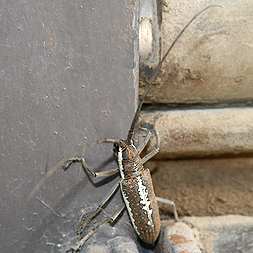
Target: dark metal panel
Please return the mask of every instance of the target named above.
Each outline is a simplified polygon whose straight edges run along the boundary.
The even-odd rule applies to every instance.
[[[34,0],[5,1],[0,0],[0,54],[1,58],[0,65],[0,139],[0,190],[1,194],[0,215],[0,236],[1,252],[53,252],[62,251],[62,246],[68,239],[82,207],[91,210],[97,202],[108,190],[112,182],[98,189],[89,182],[87,178],[77,166],[65,173],[60,170],[48,179],[31,201],[27,201],[27,197],[36,184],[45,174],[47,170],[53,166],[61,159],[77,153],[81,154],[84,145],[88,164],[98,166],[111,156],[111,146],[96,146],[97,139],[107,137],[125,137],[135,106],[138,62],[137,51],[137,24],[136,19],[137,1],[119,0],[79,0],[75,1],[49,0],[38,1]]]

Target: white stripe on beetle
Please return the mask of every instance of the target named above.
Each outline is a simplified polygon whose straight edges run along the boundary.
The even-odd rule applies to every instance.
[[[154,226],[152,218],[152,209],[150,208],[151,202],[148,197],[148,191],[146,187],[143,183],[141,176],[137,176],[138,190],[139,194],[141,201],[140,199],[140,204],[142,204],[142,209],[146,211],[148,218],[148,222],[147,224],[153,227]]]
[[[125,179],[124,178],[123,166],[122,159],[123,161],[122,154],[122,149],[123,148],[119,147],[118,156],[118,162],[121,178]]]
[[[142,205],[142,209],[145,211],[146,211],[148,218],[148,225],[153,227],[154,225],[152,218],[152,209],[150,208],[151,202],[148,197],[148,191],[145,185],[143,184],[141,176],[137,176],[138,191],[140,199],[140,204]],[[121,190],[123,197],[125,203],[130,217],[132,223],[134,228],[138,235],[139,235],[139,233],[138,229],[135,224],[135,221],[133,217],[132,211],[129,204],[128,198],[124,192],[121,184]],[[122,153],[122,149],[123,148],[119,147],[118,156],[118,162],[121,178],[123,179],[125,178],[124,174],[124,170],[122,161],[123,161]]]
[[[137,234],[140,235],[137,227],[135,224],[135,219],[134,221],[132,210],[131,210],[127,195],[125,193],[123,189],[122,188],[122,184],[120,184],[122,194],[126,207],[128,211],[129,216],[132,224]],[[123,148],[119,147],[118,156],[118,162],[121,178],[124,179],[123,163],[122,162],[123,158],[122,157],[122,149]]]

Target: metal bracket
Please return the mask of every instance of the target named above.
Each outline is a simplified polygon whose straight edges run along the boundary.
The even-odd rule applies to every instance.
[[[145,76],[145,72],[147,69],[152,69],[158,65],[160,56],[160,29],[158,21],[158,9],[157,0],[140,0],[140,9],[139,40],[139,44],[140,66],[140,70]]]

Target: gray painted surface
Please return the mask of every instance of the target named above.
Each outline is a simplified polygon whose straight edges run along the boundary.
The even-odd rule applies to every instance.
[[[1,58],[0,65],[0,138],[0,189],[1,193],[0,216],[0,236],[1,252],[63,252],[63,246],[73,234],[73,224],[77,223],[82,208],[88,211],[95,207],[98,200],[104,196],[113,182],[99,188],[92,185],[77,165],[65,173],[59,170],[43,184],[31,201],[27,201],[27,196],[48,170],[64,157],[68,157],[77,153],[81,154],[85,143],[85,155],[89,164],[102,168],[101,164],[111,156],[111,146],[96,145],[97,139],[107,137],[125,137],[135,106],[138,62],[135,54],[137,24],[133,22],[136,10],[135,1],[101,0],[96,1],[88,0],[67,1],[53,0],[38,1],[34,0],[6,1],[0,0],[0,54]],[[126,229],[120,234],[133,233],[126,216],[126,222],[122,221]],[[116,227],[106,231],[105,238],[117,231]],[[112,207],[114,211],[120,203],[120,195]],[[50,210],[44,203],[52,207],[55,211]]]

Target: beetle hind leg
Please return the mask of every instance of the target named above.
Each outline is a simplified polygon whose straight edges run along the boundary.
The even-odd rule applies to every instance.
[[[161,203],[164,204],[168,205],[168,206],[172,207],[173,211],[174,219],[177,221],[179,221],[179,219],[175,203],[172,201],[168,199],[160,197],[156,197],[156,200]]]
[[[73,246],[72,246],[70,250],[66,251],[69,252],[80,252],[80,251],[83,247],[85,243],[91,236],[95,234],[98,229],[102,226],[106,224],[114,225],[114,224],[118,219],[121,215],[125,209],[125,206],[123,206],[123,207],[113,214],[114,215],[106,219],[99,223],[93,228],[84,236]]]
[[[77,233],[79,236],[82,235],[82,234],[84,230],[97,215],[102,211],[105,206],[111,199],[114,194],[115,194],[119,187],[119,183],[121,182],[117,182],[112,188],[111,190],[105,197],[97,207],[95,211],[94,211],[90,217],[85,217],[85,214],[81,216],[79,224],[77,229]]]

